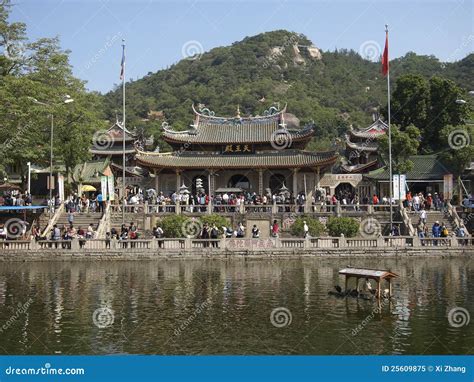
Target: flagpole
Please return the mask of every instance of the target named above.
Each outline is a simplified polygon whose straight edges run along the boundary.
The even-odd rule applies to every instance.
[[[122,108],[123,118],[122,122],[123,132],[123,167],[122,190],[123,197],[122,202],[122,224],[126,223],[125,222],[125,209],[126,187],[126,157],[125,153],[126,145],[125,135],[126,117],[126,111],[125,107],[126,103],[125,82],[125,39],[122,39],[123,56],[122,57],[122,91],[123,101]]]
[[[389,193],[390,197],[389,201],[390,207],[390,235],[392,234],[393,226],[393,183],[392,160],[392,152],[391,129],[391,121],[390,88],[390,75],[389,62],[389,58],[387,56],[387,92],[388,114],[388,134],[389,156],[389,183],[390,191]],[[386,38],[386,44],[388,45],[388,24],[385,24]],[[387,50],[388,53],[388,46]]]

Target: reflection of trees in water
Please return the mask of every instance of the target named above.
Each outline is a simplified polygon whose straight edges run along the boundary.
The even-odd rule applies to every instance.
[[[293,322],[286,330],[293,338],[310,332],[308,340],[318,349],[336,347],[336,340],[324,342],[327,335],[337,336],[345,328],[349,331],[361,322],[373,309],[373,303],[351,299],[339,300],[326,295],[336,284],[343,285],[343,278],[338,275],[338,269],[348,266],[390,269],[400,275],[393,285],[395,299],[391,307],[384,308],[364,328],[363,334],[375,342],[368,348],[356,339],[341,352],[357,351],[354,346],[361,346],[368,352],[378,345],[385,352],[411,352],[420,350],[433,332],[442,337],[448,334],[446,311],[448,307],[458,305],[472,310],[472,284],[468,284],[469,268],[468,259],[459,257],[445,258],[309,258],[289,260],[276,259],[268,260],[243,259],[223,260],[178,260],[134,262],[93,262],[6,264],[0,269],[0,323],[11,317],[11,308],[32,297],[33,301],[26,314],[22,314],[10,330],[2,334],[6,348],[13,352],[42,353],[66,351],[91,353],[91,347],[100,352],[130,352],[159,351],[170,337],[178,323],[185,322],[201,303],[208,301],[205,307],[186,329],[174,345],[168,344],[169,348],[191,346],[198,338],[225,330],[229,333],[223,344],[231,346],[231,336],[237,345],[244,335],[251,337],[251,331],[268,332],[268,315],[273,308],[281,306],[288,308],[293,316]],[[100,329],[92,325],[92,311],[104,305],[114,310],[115,320],[112,328]],[[256,342],[254,351],[266,352],[266,347]],[[300,352],[311,351],[302,344],[295,350]],[[40,343],[32,336],[44,333]],[[432,347],[430,351],[446,352],[441,348]],[[314,333],[309,330],[320,324]],[[42,347],[43,341],[49,349]]]

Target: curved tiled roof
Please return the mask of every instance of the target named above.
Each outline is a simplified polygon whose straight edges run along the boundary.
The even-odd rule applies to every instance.
[[[378,161],[376,160],[375,160],[365,164],[348,165],[346,164],[341,165],[342,170],[347,173],[354,173],[361,172],[372,167],[376,165]]]
[[[209,123],[202,124],[195,131],[175,132],[165,131],[163,134],[164,139],[168,142],[196,144],[209,143],[218,143],[222,144],[231,143],[249,144],[260,143],[270,143],[278,132],[280,130],[282,134],[287,134],[292,141],[299,141],[309,139],[313,133],[313,127],[308,127],[297,130],[282,130],[276,122],[270,121],[255,123],[244,123],[237,125],[233,125],[225,124],[217,125]]]
[[[437,154],[433,154],[431,155],[414,155],[409,157],[409,160],[413,162],[413,168],[409,171],[406,174],[407,181],[412,181],[419,180],[417,181],[434,180],[443,180],[444,176],[453,172],[442,162],[442,158]],[[386,166],[370,172],[364,175],[366,178],[381,181],[389,181],[389,170]]]
[[[349,137],[346,136],[346,143],[349,148],[354,149],[360,151],[368,151],[373,152],[377,151],[379,145],[375,142],[365,141],[367,142],[359,142],[355,143],[350,141]]]
[[[324,165],[329,165],[335,163],[337,156],[336,151],[322,152],[318,153],[298,150],[283,150],[279,151],[266,151],[245,155],[231,155],[206,152],[159,153],[138,152],[136,156],[137,161],[142,165],[147,167],[156,168],[187,169],[197,168],[202,169],[257,168],[285,168],[312,167]]]
[[[384,135],[385,134],[387,129],[388,129],[388,125],[383,121],[379,119],[366,128],[358,130],[350,130],[350,134],[355,137],[368,139],[371,138],[377,138]]]
[[[247,144],[264,143],[268,143],[274,140],[275,131],[282,131],[282,133],[287,134],[295,141],[307,140],[313,135],[313,127],[308,127],[301,129],[294,128],[285,130],[286,124],[284,118],[286,107],[281,110],[269,115],[250,117],[235,117],[231,118],[217,117],[213,115],[206,115],[195,110],[193,105],[195,117],[193,129],[185,131],[174,131],[170,129],[165,125],[163,136],[166,141],[172,143],[204,144],[249,143]]]

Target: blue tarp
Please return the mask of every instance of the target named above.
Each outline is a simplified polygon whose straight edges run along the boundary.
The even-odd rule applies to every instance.
[[[31,210],[35,210],[48,208],[47,206],[41,205],[37,205],[35,206],[0,206],[0,211],[16,211]]]

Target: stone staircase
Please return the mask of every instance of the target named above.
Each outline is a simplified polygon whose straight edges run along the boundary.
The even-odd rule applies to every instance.
[[[445,224],[450,234],[456,231],[456,224],[448,213],[442,211],[429,210],[427,213],[427,225],[430,232],[433,225],[437,220],[440,225]],[[409,216],[413,225],[415,228],[418,226],[419,218],[419,212],[409,212]]]
[[[91,223],[95,231],[97,231],[102,215],[102,213],[96,212],[94,213],[91,212],[87,213],[74,213],[74,219],[73,224],[77,231],[80,226],[82,229],[86,229]],[[69,226],[68,217],[68,213],[64,212],[59,216],[56,222],[59,228],[64,225]]]

